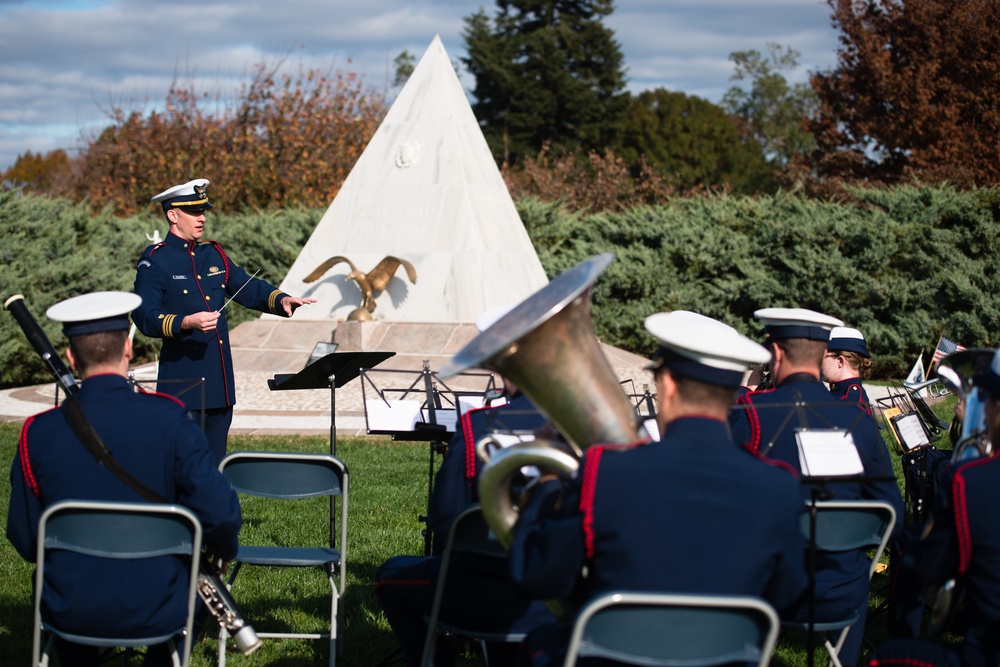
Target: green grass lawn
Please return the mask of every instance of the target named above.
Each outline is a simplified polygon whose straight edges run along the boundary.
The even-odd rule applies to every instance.
[[[378,565],[395,554],[419,554],[423,552],[422,524],[417,518],[426,511],[429,449],[427,444],[392,442],[385,438],[340,438],[336,453],[347,465],[351,476],[347,557],[348,588],[343,603],[345,626],[340,630],[344,653],[337,663],[345,667],[370,667],[397,645],[374,600],[374,576]],[[236,583],[235,597],[258,630],[279,629],[306,633],[323,626],[327,612],[328,588],[324,573],[318,569],[264,570],[245,568]],[[31,590],[32,565],[24,562],[5,539],[0,540],[0,665],[21,665],[30,662],[32,629]],[[262,544],[265,540],[321,542],[327,540],[324,525],[329,506],[326,498],[301,501],[286,512],[261,514],[255,503],[244,502],[245,524],[243,538]],[[228,660],[233,665],[269,665],[274,666],[325,665],[328,657],[325,641],[265,639],[263,647],[247,658],[231,648]],[[306,452],[328,452],[326,437],[232,437],[228,450],[272,450]],[[0,460],[5,468],[0,476],[1,520],[5,527],[10,487],[8,469],[16,448],[20,425],[0,422]],[[783,635],[772,663],[778,667],[807,665],[804,637]],[[198,667],[217,664],[215,634],[203,638],[195,647],[192,664]],[[873,622],[868,635],[877,643],[885,638],[876,612],[883,600],[881,582],[875,582],[871,599]],[[937,402],[934,409],[949,417],[954,400]],[[899,476],[899,455],[890,446],[896,466]],[[466,655],[466,661],[479,662],[476,655]],[[826,664],[818,651],[815,664]]]

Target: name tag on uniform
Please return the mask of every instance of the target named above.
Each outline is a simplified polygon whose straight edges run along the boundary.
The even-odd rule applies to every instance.
[[[177,280],[186,280],[188,277],[185,275],[174,275],[173,274],[172,279]]]

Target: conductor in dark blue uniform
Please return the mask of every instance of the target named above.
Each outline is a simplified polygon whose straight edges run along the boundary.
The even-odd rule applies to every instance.
[[[506,404],[467,411],[461,416],[460,427],[450,441],[443,462],[437,473],[429,506],[427,525],[433,532],[433,554],[429,557],[401,555],[391,558],[380,566],[376,575],[377,600],[400,643],[407,664],[413,667],[420,665],[428,628],[425,619],[430,615],[441,563],[441,553],[452,521],[463,511],[479,501],[477,483],[483,464],[475,452],[478,441],[488,434],[508,432],[530,432],[542,426],[546,420],[512,382],[504,380]],[[522,633],[555,619],[544,603],[533,599],[510,581],[505,558],[457,553],[451,559],[439,618],[442,622],[490,632]],[[501,667],[513,664],[517,647],[491,644],[487,646],[489,664]],[[453,652],[444,641],[437,641],[434,663],[437,667],[446,667],[454,662]],[[510,309],[502,307],[488,311],[477,319],[476,326],[482,332]]]
[[[829,388],[832,394],[843,400],[859,404],[868,414],[872,414],[871,403],[861,381],[870,377],[872,368],[871,358],[863,334],[857,329],[837,326],[832,329],[821,367],[822,379],[830,384]]]
[[[734,444],[727,433],[726,418],[746,368],[770,359],[767,350],[721,322],[687,311],[656,314],[646,320],[646,327],[660,342],[653,367],[659,405],[657,418],[661,441],[622,446],[591,445],[586,451],[580,474],[572,481],[545,474],[521,512],[510,551],[512,578],[541,598],[569,600],[580,604],[610,591],[627,591],[760,596],[781,611],[796,606],[807,586],[803,537],[799,523],[804,508],[795,478],[786,470],[760,460]],[[527,638],[526,655],[536,666],[561,665],[568,638],[568,624],[538,629]]]
[[[235,556],[242,515],[236,494],[218,471],[204,435],[173,396],[135,393],[125,379],[131,357],[128,313],[139,305],[140,298],[130,292],[100,292],[75,297],[49,308],[48,317],[64,323],[64,331],[69,340],[68,361],[84,381],[76,397],[85,416],[122,467],[169,502],[189,507],[202,523],[205,543],[217,556],[227,560]],[[46,587],[41,602],[42,619],[67,632],[112,637],[137,637],[164,634],[182,625],[187,613],[188,570],[173,555],[139,561],[109,561],[69,552],[53,551],[45,567]],[[95,459],[68,422],[61,407],[26,419],[10,473],[11,494],[6,535],[23,559],[35,562],[39,520],[46,508],[62,500],[140,502],[144,499]],[[97,665],[99,649],[61,642],[57,645],[62,665]],[[162,646],[150,650],[149,658],[166,657]]]
[[[740,397],[730,414],[730,425],[735,442],[764,459],[778,462],[802,475],[796,432],[803,429],[822,430],[835,429],[851,433],[863,467],[863,478],[871,481],[830,482],[824,490],[838,500],[866,499],[887,501],[895,508],[897,517],[903,517],[903,500],[895,480],[889,454],[873,420],[857,403],[842,401],[831,393],[820,380],[820,368],[833,327],[843,324],[839,319],[802,308],[768,308],[756,311],[755,317],[763,321],[765,341],[772,353],[771,368],[775,389],[759,392],[751,392]],[[850,630],[840,653],[843,665],[855,665],[859,657],[867,608],[870,563],[864,549],[819,556],[815,584],[815,621],[843,618],[856,609],[860,610],[860,619]],[[816,485],[805,483],[801,487],[801,497],[807,501],[822,490]],[[799,613],[801,620],[806,618],[806,608]],[[901,530],[901,521],[896,523],[896,535]]]
[[[879,647],[872,665],[886,667],[924,665],[986,667],[1000,664],[1000,499],[1000,458],[997,453],[1000,442],[1000,353],[998,349],[988,369],[973,378],[983,410],[985,427],[993,451],[948,469],[952,477],[936,487],[939,493],[932,516],[920,538],[903,549],[898,570],[894,577],[890,630],[895,639]],[[960,644],[945,644],[919,638],[923,591],[939,586],[949,579],[955,579],[964,594],[964,607],[957,616],[958,624],[950,630],[964,638]],[[908,613],[916,607],[918,614]]]
[[[265,281],[254,277],[232,261],[217,241],[202,240],[206,218],[205,211],[213,207],[207,196],[208,179],[197,179],[170,188],[152,198],[153,202],[161,203],[170,230],[163,242],[147,247],[138,260],[134,290],[142,299],[142,304],[132,315],[136,328],[146,336],[163,339],[158,368],[158,390],[177,396],[203,425],[212,451],[218,461],[224,457],[236,396],[228,325],[225,308],[229,298],[248,308],[289,318],[299,306],[314,303],[314,299],[289,296]],[[204,397],[198,381],[204,377]]]

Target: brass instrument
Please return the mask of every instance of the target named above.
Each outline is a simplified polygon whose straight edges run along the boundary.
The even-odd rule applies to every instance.
[[[590,300],[593,284],[614,258],[611,252],[590,258],[562,274],[473,339],[438,372],[444,379],[472,367],[491,369],[511,380],[558,429],[567,442],[543,439],[517,443],[492,455],[480,474],[479,495],[484,518],[505,549],[511,544],[518,511],[510,490],[512,478],[523,466],[535,466],[568,477],[578,472],[584,449],[594,443],[623,444],[637,441],[645,435],[635,408],[624,392],[601,349],[590,317]]]
[[[985,420],[983,401],[973,384],[973,377],[988,368],[996,350],[988,348],[975,348],[954,353],[939,361],[937,372],[940,377],[964,404],[964,415],[961,435],[954,447],[951,462],[956,465],[992,454],[993,450]]]
[[[980,458],[992,456],[993,448],[985,418],[983,401],[978,390],[973,386],[973,378],[989,367],[996,350],[987,348],[977,348],[957,352],[942,359],[937,368],[937,374],[964,404],[961,436],[954,446],[951,462],[952,467]],[[962,604],[964,588],[962,579],[951,578],[938,588],[933,596],[928,630],[933,636],[947,631]]]

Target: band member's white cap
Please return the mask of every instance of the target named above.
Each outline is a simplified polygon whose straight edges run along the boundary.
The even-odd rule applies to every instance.
[[[734,328],[716,320],[690,311],[675,311],[667,313],[658,313],[646,318],[645,328],[660,341],[660,346],[653,358],[650,370],[665,367],[681,375],[714,385],[736,387],[741,383],[744,373],[749,366],[770,361],[771,355],[769,350],[739,333]]]
[[[864,338],[862,334],[858,329],[843,327],[834,327],[831,331],[827,349],[831,351],[845,351],[854,352],[866,358],[871,358]]]
[[[763,321],[765,340],[804,339],[828,341],[832,328],[843,326],[843,321],[834,317],[814,311],[802,308],[766,308],[755,311],[754,317]]]
[[[89,293],[70,298],[55,304],[46,311],[46,315],[52,320],[63,323],[63,332],[68,337],[108,331],[128,330],[130,326],[129,314],[141,304],[142,300],[140,296],[132,292],[106,291]]]

